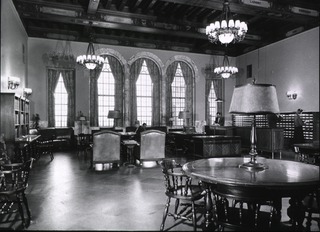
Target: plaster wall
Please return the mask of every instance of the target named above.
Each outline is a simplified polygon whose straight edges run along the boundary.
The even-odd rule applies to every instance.
[[[15,9],[13,5],[12,1],[1,1],[1,70],[1,92],[15,92],[22,96],[23,88],[27,86],[27,46],[28,38],[26,33]],[[14,90],[8,89],[8,77],[11,76],[19,77],[21,82],[18,88]]]
[[[237,84],[251,83],[254,77],[258,83],[264,83],[276,85],[279,105],[281,112],[295,112],[297,108],[302,108],[306,112],[315,112],[319,111],[319,27],[307,31],[273,44],[251,52],[241,56],[237,57],[237,65],[240,70],[237,80]],[[286,92],[292,90],[298,94],[297,100],[289,100],[286,95]],[[252,64],[252,78],[247,78],[246,66]],[[225,92],[232,93],[229,89]]]

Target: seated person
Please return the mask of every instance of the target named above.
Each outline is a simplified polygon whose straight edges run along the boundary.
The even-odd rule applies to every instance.
[[[221,112],[217,112],[216,117],[214,124],[216,126],[224,126],[224,117],[222,117]]]
[[[141,133],[142,131],[146,131],[147,124],[145,123],[143,123],[142,126],[138,126],[138,127],[135,132],[136,133],[135,136],[135,140],[138,142],[140,142],[141,138]]]

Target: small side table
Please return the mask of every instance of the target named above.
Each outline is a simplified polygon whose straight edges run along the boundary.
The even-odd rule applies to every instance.
[[[123,140],[122,142],[127,148],[127,163],[124,164],[128,167],[135,167],[134,160],[133,152],[136,145],[137,146],[140,144],[137,141],[133,140]]]
[[[40,135],[26,135],[15,139],[15,143],[17,144],[18,151],[19,149],[20,156],[16,157],[17,161],[21,162],[25,162],[29,159],[35,157],[36,148],[35,147],[36,140],[37,140],[42,136]],[[24,149],[26,149],[25,151],[24,153]],[[51,160],[53,159],[52,157]]]

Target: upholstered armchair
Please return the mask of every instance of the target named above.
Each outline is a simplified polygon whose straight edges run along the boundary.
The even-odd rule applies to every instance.
[[[157,161],[161,160],[166,157],[165,156],[165,147],[166,133],[162,131],[156,130],[148,130],[141,132],[141,134],[140,151],[136,152],[135,155],[137,159],[141,162],[146,161]]]
[[[120,154],[121,138],[121,134],[117,132],[106,130],[99,132],[93,134],[93,146],[92,165],[99,164],[111,163],[115,163],[119,164],[120,162]]]

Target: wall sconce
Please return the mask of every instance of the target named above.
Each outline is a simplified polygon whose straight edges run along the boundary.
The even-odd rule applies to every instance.
[[[23,93],[24,93],[24,97],[27,98],[32,94],[32,89],[30,88],[24,88]]]
[[[295,100],[297,97],[297,93],[294,91],[288,91],[286,94],[289,99],[291,100]]]
[[[9,76],[8,79],[8,89],[12,89],[13,90],[17,88],[20,84],[20,78],[18,77]]]

